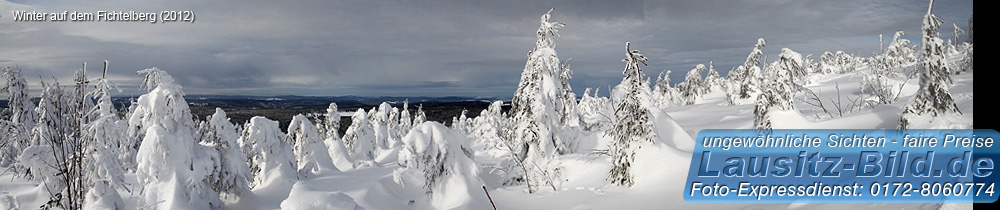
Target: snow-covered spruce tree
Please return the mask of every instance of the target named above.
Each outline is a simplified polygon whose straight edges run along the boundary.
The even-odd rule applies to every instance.
[[[404,134],[401,135],[400,126],[400,113],[398,108],[392,107],[389,112],[388,117],[388,138],[390,141],[390,148],[396,146],[400,144],[401,138]]]
[[[503,137],[512,153],[511,159],[516,162],[523,174],[512,168],[508,168],[508,184],[515,184],[528,181],[529,192],[534,193],[539,185],[548,185],[555,189],[554,184],[548,176],[550,169],[555,167],[547,165],[547,160],[557,154],[567,153],[564,144],[552,132],[564,123],[560,122],[566,114],[563,104],[563,90],[567,88],[562,86],[560,82],[560,62],[555,50],[555,39],[558,35],[557,30],[565,25],[561,23],[549,21],[551,10],[541,16],[540,21],[541,25],[537,31],[537,39],[535,48],[530,52],[517,89],[513,97],[510,113],[509,123],[512,127],[504,132]]]
[[[671,87],[670,84],[671,80],[669,76],[672,72],[671,70],[665,70],[658,75],[652,92],[651,100],[657,107],[664,108],[670,107],[676,104],[678,105],[682,104],[683,97],[682,97],[678,87]]]
[[[266,118],[261,116],[255,116],[248,121],[243,132],[240,142],[247,159],[250,171],[250,177],[247,177],[251,189],[265,185],[272,182],[276,179],[296,180],[298,176],[295,170],[298,168],[296,160],[291,147],[285,140],[285,134],[281,132],[278,122]]]
[[[393,146],[393,144],[399,139],[390,139],[390,117],[389,115],[392,108],[388,102],[382,102],[377,109],[370,110],[375,114],[372,116],[368,116],[372,126],[374,130],[375,141],[375,145],[378,151],[376,151],[376,155],[381,153],[381,151],[387,150]]]
[[[560,65],[560,80],[561,90],[560,97],[562,108],[561,107],[560,121],[562,126],[580,126],[579,115],[576,109],[577,103],[576,95],[573,92],[569,81],[572,77],[572,73],[568,63],[570,59],[568,59]]]
[[[902,36],[906,34],[902,31],[898,31],[894,34],[892,42],[889,45],[885,50],[883,54],[883,58],[885,59],[886,69],[891,71],[889,72],[898,71],[896,69],[907,63],[912,62],[916,60],[916,56],[913,49],[912,42],[906,39],[902,39]]]
[[[403,137],[403,148],[399,151],[398,162],[399,168],[393,171],[393,181],[404,187],[411,186],[418,186],[422,188],[427,198],[434,207],[446,209],[457,207],[471,198],[467,186],[476,186],[483,182],[478,177],[479,170],[474,158],[472,149],[467,145],[468,141],[462,133],[436,122],[427,122],[415,126],[413,130]]]
[[[305,115],[300,114],[293,117],[289,125],[288,130],[287,141],[292,142],[293,151],[298,164],[298,173],[300,178],[307,178],[312,176],[321,170],[331,170],[336,167],[332,165],[333,161],[329,155],[328,149],[316,128],[308,119]]]
[[[725,84],[724,78],[722,78],[718,72],[714,68],[713,62],[710,62],[708,69],[708,72],[704,80],[704,82],[705,86],[703,87],[704,93],[707,93],[712,91],[712,89],[716,87],[723,88],[724,82]]]
[[[400,124],[398,130],[400,131],[399,136],[405,136],[406,133],[412,128],[414,124],[413,125],[412,117],[409,110],[408,100],[405,100],[403,104],[402,108],[400,112],[400,118],[399,120]]]
[[[215,113],[210,117],[206,124],[207,128],[203,136],[202,144],[211,147],[219,154],[218,158],[215,162],[209,181],[213,189],[219,192],[220,196],[225,198],[242,196],[250,191],[247,178],[251,176],[249,167],[244,153],[238,142],[240,137],[239,133],[236,128],[229,120],[226,114],[221,108],[217,108]]]
[[[759,38],[754,48],[748,56],[744,64],[738,67],[727,76],[728,80],[734,83],[731,87],[730,91],[727,93],[730,103],[735,104],[736,99],[742,99],[756,97],[760,90],[759,90],[762,74],[760,66],[762,61],[763,55],[762,48],[766,45],[766,41],[762,38]]]
[[[801,54],[794,51],[788,48],[782,48],[779,55],[778,66],[777,68],[780,69],[790,71],[793,88],[793,93],[800,87],[806,85],[809,81],[805,78],[808,74],[805,69],[804,65],[804,61]]]
[[[333,102],[331,102],[327,109],[327,113],[324,115],[324,119],[321,123],[317,123],[317,129],[323,139],[335,139],[339,141],[340,139],[339,131],[340,127],[340,115],[337,104]]]
[[[808,74],[818,73],[818,63],[814,62],[813,55],[809,54],[804,57],[803,62],[803,70]]]
[[[340,128],[340,120],[341,116],[338,110],[336,103],[331,103],[328,107],[327,112],[324,116],[324,120],[316,125],[325,145],[328,149],[328,156],[333,161],[333,165],[336,169],[341,171],[349,169],[353,169],[354,165],[352,160],[344,143],[338,132]]]
[[[504,129],[503,124],[504,117],[502,111],[502,101],[493,101],[488,107],[488,108],[481,111],[478,117],[472,119],[471,128],[467,136],[474,141],[483,143],[487,145],[484,149],[496,148],[500,148],[503,140],[500,138],[502,130]]]
[[[37,112],[34,112],[35,105],[30,99],[27,83],[21,72],[20,68],[15,68],[5,67],[3,71],[3,79],[7,82],[0,90],[0,94],[5,94],[7,97],[7,108],[3,111],[9,118],[3,120],[0,129],[4,129],[5,139],[0,147],[0,166],[5,167],[14,163],[20,154],[29,144],[31,137],[30,133],[38,120]]]
[[[130,126],[127,127],[125,135],[118,145],[119,151],[119,160],[126,172],[135,172],[137,167],[136,156],[138,152],[138,149],[141,144],[141,140],[145,137],[145,133],[140,124],[139,125],[134,127]],[[138,105],[134,98],[130,98],[129,107],[125,110],[125,114],[123,118],[126,122],[124,124],[128,125],[128,121],[137,109]]]
[[[898,128],[902,129],[919,128],[941,116],[961,113],[949,92],[947,85],[951,82],[950,69],[944,49],[943,42],[937,35],[937,30],[943,22],[932,14],[933,0],[932,0],[929,6],[928,11],[923,20],[922,29],[923,33],[921,47],[922,59],[919,71],[919,87],[918,91],[911,101],[904,107]],[[926,125],[933,127],[933,125]]]
[[[581,122],[584,130],[593,131],[606,130],[611,122],[611,116],[613,116],[610,99],[606,97],[602,97],[598,96],[599,88],[595,90],[593,94],[590,93],[591,88],[587,88],[579,103],[577,108],[581,116]]]
[[[756,98],[754,113],[754,129],[772,129],[772,117],[769,115],[775,111],[793,110],[793,95],[797,88],[793,80],[795,68],[791,61],[796,59],[781,59],[774,64],[768,66],[766,74],[772,80],[767,80],[767,83],[763,84],[762,93]],[[783,50],[783,57],[794,57],[794,55],[786,55],[786,52],[794,53],[789,50],[787,51]]]
[[[829,51],[825,51],[820,57],[820,61],[817,65],[817,71],[821,73],[826,74],[837,72],[839,72],[838,68],[840,67],[836,64],[836,62],[835,55]]]
[[[411,125],[415,126],[422,123],[427,121],[427,118],[425,113],[422,109],[422,104],[419,104],[416,111]]]
[[[373,127],[368,120],[366,112],[362,109],[358,109],[352,117],[352,123],[346,131],[343,140],[345,145],[351,158],[356,161],[373,161],[376,155],[375,132]],[[355,163],[357,166],[358,162]]]
[[[217,155],[213,149],[199,144],[194,122],[180,86],[166,72],[154,67],[136,72],[146,75],[141,86],[150,91],[139,97],[135,112],[129,120],[129,127],[141,126],[145,136],[136,157],[138,165],[136,172],[139,183],[142,187],[139,206],[157,209],[218,209],[224,204],[208,182],[213,166],[212,155]]]
[[[852,72],[857,69],[856,62],[856,58],[842,51],[837,51],[834,56],[834,61],[836,64],[838,73],[843,73]]]
[[[460,115],[456,117],[453,117],[452,122],[451,128],[460,131],[464,134],[469,134],[470,132],[471,127],[469,119],[467,116],[468,111],[467,109],[463,109]]]
[[[118,146],[125,137],[127,122],[119,118],[112,104],[110,90],[121,91],[117,86],[104,77],[96,81],[94,91],[89,94],[98,100],[96,106],[89,111],[89,115],[94,116],[94,120],[85,125],[84,145],[84,182],[83,186],[89,187],[84,197],[83,209],[99,209],[104,208],[111,209],[122,208],[126,205],[116,189],[125,183],[123,167],[118,158],[119,154]]]
[[[706,68],[703,64],[698,64],[695,68],[690,70],[685,76],[685,81],[676,85],[679,90],[681,95],[684,106],[685,105],[690,105],[694,104],[698,96],[699,96],[705,92],[703,87],[706,86],[702,80],[701,75]]]
[[[617,101],[615,112],[615,122],[612,128],[606,131],[605,135],[611,136],[613,140],[609,151],[611,155],[612,167],[607,178],[612,184],[631,187],[634,182],[632,178],[631,163],[634,159],[635,150],[641,147],[641,144],[652,142],[656,135],[653,131],[653,127],[648,110],[643,104],[643,100],[648,100],[648,86],[644,86],[642,80],[643,76],[639,64],[645,65],[646,58],[637,50],[630,50],[630,43],[626,43],[626,57],[623,61],[626,65],[623,72],[625,76],[620,85],[626,93]]]

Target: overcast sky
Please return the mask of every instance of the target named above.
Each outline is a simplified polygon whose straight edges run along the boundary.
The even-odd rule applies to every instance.
[[[825,51],[842,51],[868,57],[879,50],[879,34],[884,34],[887,44],[895,31],[905,31],[907,39],[919,44],[921,18],[927,11],[928,1],[777,0],[729,1],[702,0],[668,1],[621,0],[617,1],[519,1],[472,0],[420,1],[318,0],[288,1],[258,0],[85,1],[74,0],[7,0],[0,3],[0,66],[20,66],[36,94],[40,77],[49,82],[54,75],[62,84],[69,84],[73,72],[86,62],[94,77],[105,59],[111,61],[109,77],[124,90],[123,95],[141,95],[137,88],[141,78],[135,71],[151,67],[166,70],[191,94],[288,95],[335,96],[344,95],[377,96],[489,96],[510,97],[515,90],[529,50],[533,48],[540,15],[555,7],[551,20],[566,23],[556,41],[559,57],[564,60],[571,58],[572,86],[579,95],[587,87],[601,87],[604,96],[608,87],[621,81],[625,41],[650,58],[644,72],[650,77],[670,68],[675,81],[682,80],[684,74],[698,64],[712,61],[723,76],[733,67],[742,63],[760,36],[768,41],[764,51],[771,62],[784,47],[816,58]],[[14,22],[11,11],[63,12],[72,11],[95,13],[100,10],[115,11],[158,12],[164,10],[188,10],[196,13],[195,23],[99,22]],[[972,0],[936,0],[933,12],[945,22],[941,36],[952,38],[953,23],[966,30],[973,8]]]

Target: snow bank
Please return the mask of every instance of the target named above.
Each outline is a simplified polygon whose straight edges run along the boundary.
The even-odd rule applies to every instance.
[[[340,192],[324,192],[315,190],[307,184],[302,182],[294,184],[287,198],[280,205],[281,209],[292,209],[296,210],[317,209],[356,210],[361,210],[365,209],[358,205],[352,197]]]

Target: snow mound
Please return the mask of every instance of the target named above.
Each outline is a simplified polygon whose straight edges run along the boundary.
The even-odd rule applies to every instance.
[[[650,114],[654,125],[654,129],[660,141],[675,149],[687,152],[692,152],[696,141],[669,115],[661,109],[653,107],[648,110]]]
[[[364,208],[358,205],[352,197],[340,192],[324,192],[315,190],[303,182],[299,182],[294,185],[287,199],[283,200],[280,205],[281,209],[293,209],[297,210],[318,209],[357,210],[363,210]]]
[[[17,202],[15,198],[8,192],[0,192],[0,209],[5,209],[3,210],[12,209],[19,209],[19,207]]]

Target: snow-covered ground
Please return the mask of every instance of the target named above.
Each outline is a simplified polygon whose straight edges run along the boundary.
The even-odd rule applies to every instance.
[[[666,82],[650,85],[645,78],[637,79],[639,62],[646,61],[639,51],[627,51],[627,77],[604,98],[588,93],[579,98],[568,91],[569,71],[561,66],[552,42],[562,24],[548,21],[549,13],[542,16],[537,45],[530,55],[510,113],[500,114],[500,103],[495,103],[474,119],[458,115],[450,128],[438,122],[427,122],[422,112],[410,113],[385,103],[371,109],[342,114],[332,105],[328,115],[352,116],[352,124],[342,138],[335,133],[340,122],[312,122],[298,115],[292,129],[278,128],[278,123],[258,116],[242,127],[215,124],[228,122],[220,108],[211,122],[193,123],[182,92],[164,70],[146,69],[149,94],[144,95],[124,123],[144,134],[137,156],[138,167],[126,174],[118,192],[124,206],[102,206],[121,209],[208,208],[220,201],[223,209],[493,209],[601,209],[946,209],[971,207],[963,204],[890,204],[843,203],[829,204],[786,203],[753,204],[749,203],[686,203],[682,195],[697,133],[704,129],[754,129],[757,93],[777,99],[792,93],[791,108],[765,108],[772,129],[890,129],[898,127],[904,109],[918,93],[920,82],[913,73],[921,63],[915,58],[895,67],[882,79],[895,94],[888,103],[882,103],[869,91],[861,91],[866,77],[873,76],[875,59],[846,57],[847,64],[824,61],[819,66],[792,55],[806,74],[794,82],[803,83],[801,89],[772,91],[760,89],[791,86],[791,80],[779,81],[781,74],[794,71],[782,63],[753,64],[748,77],[698,85],[708,90],[691,99]],[[33,209],[43,207],[50,199],[49,189],[41,180],[29,180],[8,170],[0,176],[0,209]],[[962,71],[946,85],[960,113],[946,113],[920,126],[939,128],[971,128],[973,116],[973,71]],[[631,184],[620,186],[609,181],[618,165],[620,151],[634,152],[627,168]],[[760,81],[752,97],[731,99],[736,87],[748,80]],[[962,64],[960,50],[954,50],[950,63]],[[619,127],[643,133],[608,132]],[[123,139],[139,137],[131,132],[118,136]],[[215,197],[219,187],[229,196]],[[238,156],[248,159],[245,166]]]
[[[485,186],[497,209],[680,209],[835,209],[854,208],[875,209],[879,208],[936,209],[941,204],[720,204],[686,203],[682,197],[683,186],[691,156],[691,144],[673,146],[662,140],[649,147],[644,147],[639,151],[634,164],[637,169],[635,187],[627,188],[609,184],[605,179],[611,166],[609,156],[585,152],[561,156],[558,160],[564,168],[564,180],[556,191],[550,189],[528,194],[526,185],[504,186],[491,180],[491,167],[478,167],[478,182],[452,183],[444,191],[461,191],[448,196],[458,196],[461,200],[443,202],[454,204],[457,209],[492,209],[482,186]],[[254,189],[252,194],[237,200],[227,200],[225,209],[332,209],[353,208],[376,209],[433,209],[439,207],[425,200],[418,200],[420,193],[393,182],[393,171],[400,167],[395,154],[383,154],[372,167],[323,171],[312,177],[296,180],[274,180]],[[806,94],[801,92],[795,96],[797,113],[775,121],[775,128],[822,128],[826,129],[853,128],[896,128],[901,110],[913,95],[918,85],[916,79],[909,79],[896,103],[850,109],[842,116],[837,113],[827,114],[820,108],[802,102]],[[670,107],[663,110],[679,125],[659,130],[680,129],[689,141],[702,129],[733,128],[751,128],[753,121],[753,104],[729,105],[724,94],[712,93],[701,99],[695,105]],[[42,185],[5,173],[0,178],[0,202],[15,201],[14,206],[24,209],[38,208],[50,198]],[[810,77],[813,82],[805,87],[820,93],[820,97],[829,103],[836,100],[838,86],[842,102],[863,96],[859,90],[862,69],[856,72],[840,74],[815,74]],[[950,91],[963,115],[957,121],[970,124],[974,115],[973,98],[973,71],[953,76],[954,83],[950,85]],[[135,173],[126,174],[126,187],[118,190],[126,204],[125,209],[136,209],[140,190]],[[602,132],[582,132],[578,138],[593,142],[588,149],[599,150],[611,142]],[[475,149],[474,158],[478,163],[494,163],[500,161],[481,145],[468,142]],[[449,129],[442,126],[436,126],[428,129]],[[662,135],[669,131],[658,131]],[[0,203],[9,206],[13,203]]]

